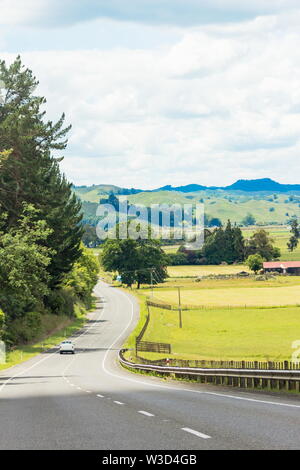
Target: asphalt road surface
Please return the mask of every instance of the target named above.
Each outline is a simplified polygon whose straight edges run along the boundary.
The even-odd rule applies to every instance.
[[[145,450],[243,449],[300,449],[300,400],[296,397],[281,397],[274,394],[245,392],[221,387],[175,382],[131,373],[121,368],[117,361],[117,353],[138,319],[138,308],[135,299],[122,291],[99,282],[95,290],[101,300],[96,311],[92,313],[86,327],[74,339],[78,352],[74,355],[59,355],[56,349],[38,356],[22,364],[2,372],[0,376],[0,449],[91,449],[106,450],[141,449]]]

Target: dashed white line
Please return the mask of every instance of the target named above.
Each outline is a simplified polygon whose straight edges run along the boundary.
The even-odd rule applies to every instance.
[[[186,432],[187,432],[203,439],[209,439],[212,437],[210,436],[197,431],[190,428],[185,428],[187,427],[181,429]]]
[[[104,398],[104,396],[100,394],[95,395],[100,398]]]
[[[124,405],[124,403],[117,401],[115,401],[113,402],[119,405]]]
[[[155,415],[145,411],[140,410],[140,411],[137,412],[146,416],[151,417],[155,416]]]
[[[91,393],[91,391],[86,390],[85,392],[87,393]]]

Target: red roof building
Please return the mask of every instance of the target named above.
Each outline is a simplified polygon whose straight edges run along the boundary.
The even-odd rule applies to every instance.
[[[289,274],[300,275],[300,261],[272,261],[270,262],[264,262],[263,264],[263,268],[265,272],[275,271],[286,274],[287,273]]]

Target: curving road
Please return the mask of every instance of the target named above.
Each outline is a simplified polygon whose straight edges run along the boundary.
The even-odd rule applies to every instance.
[[[117,362],[117,352],[136,323],[138,316],[138,307],[134,298],[120,290],[99,282],[94,291],[101,300],[96,311],[92,313],[86,327],[74,338],[78,351],[75,356],[57,354],[57,350],[47,352],[20,365],[2,372],[0,376],[0,449],[141,449],[145,450],[194,449],[298,449],[300,445],[299,431],[300,425],[300,400],[296,397],[280,397],[275,395],[237,391],[226,388],[174,382],[130,373],[121,368]]]

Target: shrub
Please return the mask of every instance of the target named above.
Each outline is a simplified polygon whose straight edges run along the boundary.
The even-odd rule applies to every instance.
[[[46,304],[53,314],[58,315],[65,315],[70,317],[74,315],[74,305],[76,301],[76,297],[72,288],[68,287],[58,289],[50,292],[46,299]]]
[[[246,263],[249,268],[256,273],[263,267],[263,261],[264,261],[261,255],[256,253],[256,254],[251,255],[247,258]]]
[[[168,259],[169,265],[174,266],[184,265],[188,264],[188,262],[186,254],[182,253],[172,253],[168,255]]]
[[[8,344],[25,344],[30,342],[36,338],[41,332],[41,319],[42,315],[38,312],[28,312],[24,317],[18,318],[10,322],[8,326],[8,330],[7,337],[5,338]]]

